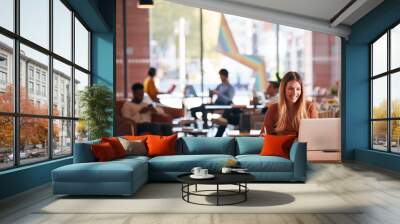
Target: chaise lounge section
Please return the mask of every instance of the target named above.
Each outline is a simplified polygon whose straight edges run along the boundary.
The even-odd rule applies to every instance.
[[[69,165],[58,168],[52,171],[53,183],[53,194],[80,195],[132,195],[142,186],[149,181],[155,182],[168,181],[176,181],[176,177],[181,174],[190,172],[192,168],[198,166],[206,168],[213,172],[217,172],[231,160],[236,160],[241,167],[246,169],[256,177],[256,181],[265,182],[304,182],[306,178],[307,159],[305,143],[295,142],[292,146],[289,159],[273,156],[259,156],[264,139],[260,137],[214,137],[210,138],[202,137],[183,137],[177,140],[176,147],[177,155],[159,156],[153,158],[145,156],[129,156],[116,160],[104,162],[96,162],[90,146],[100,141],[94,141],[75,144],[74,163]]]
[[[128,156],[124,158],[116,160],[104,162],[97,162],[90,148],[91,144],[96,144],[101,141],[91,141],[93,142],[81,143],[75,144],[74,159],[74,163],[56,169],[52,171],[53,183],[53,193],[56,194],[79,195],[131,195],[134,193],[143,185],[148,181],[148,162],[149,158],[145,156]]]

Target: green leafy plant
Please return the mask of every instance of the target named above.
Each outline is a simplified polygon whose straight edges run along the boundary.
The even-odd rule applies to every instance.
[[[112,126],[112,101],[113,103],[112,92],[104,85],[100,84],[96,84],[85,88],[80,94],[80,101],[79,105],[82,109],[82,119],[84,120],[88,130],[89,139],[91,140],[111,135],[106,131]]]

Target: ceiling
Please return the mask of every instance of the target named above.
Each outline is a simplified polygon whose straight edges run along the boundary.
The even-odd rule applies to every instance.
[[[194,7],[202,8],[221,12],[270,22],[309,30],[331,34],[347,38],[351,31],[351,25],[357,21],[363,16],[384,1],[382,0],[169,0],[169,1]]]

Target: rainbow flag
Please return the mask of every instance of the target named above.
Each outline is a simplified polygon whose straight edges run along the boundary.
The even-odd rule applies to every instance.
[[[218,44],[217,50],[226,56],[252,69],[256,76],[256,82],[255,91],[264,91],[266,87],[266,81],[267,79],[265,69],[265,64],[263,58],[259,56],[255,55],[248,55],[240,54],[239,52],[231,31],[227,22],[224,15],[222,13],[221,18],[221,22],[219,30]]]

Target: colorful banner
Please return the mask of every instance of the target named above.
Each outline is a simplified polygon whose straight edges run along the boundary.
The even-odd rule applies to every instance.
[[[266,87],[266,79],[265,64],[263,58],[259,56],[255,55],[248,55],[240,54],[239,52],[231,31],[228,25],[224,15],[222,13],[221,18],[221,22],[219,31],[218,42],[218,51],[230,58],[252,69],[256,75],[255,90],[258,91],[264,91]]]

